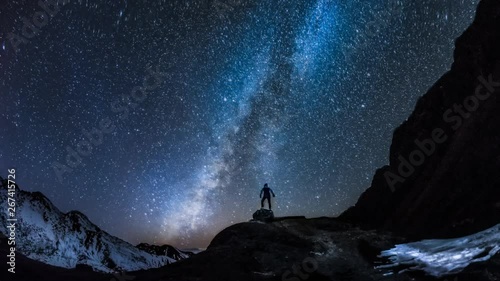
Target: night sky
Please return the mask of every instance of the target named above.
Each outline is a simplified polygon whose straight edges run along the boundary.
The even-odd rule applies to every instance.
[[[362,191],[368,187],[375,170],[388,162],[388,153],[393,130],[410,115],[417,99],[451,66],[454,41],[472,21],[478,0],[431,0],[409,1],[385,0],[358,0],[262,1],[240,0],[69,1],[44,17],[36,1],[2,1],[0,5],[0,175],[6,176],[8,168],[15,167],[19,185],[25,190],[42,192],[62,211],[79,210],[104,230],[129,242],[169,243],[179,247],[205,247],[217,232],[232,224],[249,220],[253,212],[260,207],[259,192],[266,181],[276,194],[273,207],[276,215],[335,216],[354,204]],[[30,27],[34,19],[40,27]]]

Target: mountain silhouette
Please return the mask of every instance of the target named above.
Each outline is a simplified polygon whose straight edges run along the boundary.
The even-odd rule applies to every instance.
[[[500,220],[500,172],[500,103],[498,97],[500,93],[500,6],[498,1],[485,0],[480,2],[475,19],[472,24],[456,41],[453,64],[449,72],[443,75],[417,103],[415,110],[405,122],[395,130],[390,151],[390,165],[383,167],[376,172],[371,185],[360,197],[356,205],[343,213],[341,218],[371,227],[382,228],[414,239],[454,237],[468,235],[496,225]]]

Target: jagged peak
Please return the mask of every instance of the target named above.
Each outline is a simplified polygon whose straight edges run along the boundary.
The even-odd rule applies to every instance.
[[[9,179],[3,178],[1,175],[0,178],[0,189],[8,189],[9,185],[8,180]],[[17,191],[21,191],[21,190],[17,183],[14,183],[15,190]]]
[[[87,216],[81,212],[77,210],[72,210],[68,212],[65,215],[69,217],[73,217],[73,216],[77,217],[81,217],[82,219],[89,220]]]

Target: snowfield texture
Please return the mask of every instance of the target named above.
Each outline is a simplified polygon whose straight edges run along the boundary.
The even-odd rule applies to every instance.
[[[435,239],[397,245],[393,248],[382,252],[380,257],[386,257],[390,260],[392,264],[380,266],[377,268],[393,268],[401,266],[407,268],[399,272],[414,270],[423,270],[428,274],[437,277],[458,273],[472,263],[486,261],[496,254],[500,249],[500,224],[478,233],[460,238],[450,239]]]
[[[32,259],[56,266],[67,268],[73,268],[80,264],[91,266],[95,270],[104,272],[131,271],[160,267],[180,259],[187,258],[189,255],[170,246],[163,246],[168,248],[169,253],[175,252],[175,256],[169,256],[166,251],[162,254],[153,254],[145,249],[140,249],[103,231],[95,225],[82,213],[75,211],[64,213],[60,211],[42,194],[38,192],[34,193],[16,190],[16,246],[17,250]],[[7,236],[7,212],[0,212],[0,232]],[[0,204],[6,206],[7,190],[0,187]]]

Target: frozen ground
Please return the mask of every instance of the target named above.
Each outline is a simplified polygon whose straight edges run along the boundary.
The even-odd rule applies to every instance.
[[[393,248],[382,252],[380,256],[389,258],[391,264],[379,266],[378,268],[384,269],[391,268],[401,267],[405,268],[399,272],[415,270],[421,270],[432,276],[439,277],[452,274],[456,274],[472,263],[486,261],[496,254],[500,249],[500,224],[478,233],[468,236],[452,239],[435,239],[397,245]]]

